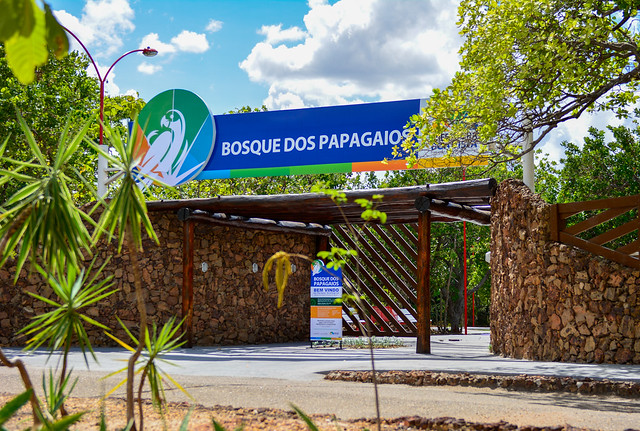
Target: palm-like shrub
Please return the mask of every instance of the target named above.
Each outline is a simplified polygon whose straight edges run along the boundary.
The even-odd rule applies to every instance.
[[[118,252],[121,252],[124,243],[126,242],[130,258],[130,267],[133,273],[137,308],[139,315],[140,322],[137,348],[129,359],[127,375],[127,422],[133,421],[132,429],[135,429],[134,398],[134,368],[144,346],[147,323],[146,308],[142,288],[142,277],[139,265],[138,254],[142,249],[142,225],[149,237],[157,243],[159,242],[147,213],[145,197],[139,185],[139,174],[136,166],[139,161],[134,150],[134,144],[137,140],[138,126],[134,124],[132,136],[122,137],[117,130],[105,126],[105,133],[108,143],[114,150],[113,154],[102,149],[92,141],[87,141],[97,151],[105,156],[116,173],[113,178],[118,180],[119,184],[109,202],[105,207],[98,222],[93,238],[95,245],[105,235],[111,237],[116,233]]]
[[[86,184],[81,174],[68,166],[70,160],[81,144],[91,123],[86,122],[75,135],[71,136],[69,124],[65,125],[59,138],[58,151],[51,161],[41,152],[35,139],[19,112],[18,119],[32,154],[32,160],[28,162],[19,161],[4,155],[9,140],[7,139],[0,148],[0,157],[6,166],[14,165],[14,169],[0,169],[0,187],[10,181],[15,181],[25,184],[0,207],[0,266],[4,265],[9,258],[17,256],[15,280],[28,258],[32,262],[42,262],[49,268],[64,268],[67,262],[77,267],[86,254],[91,254],[90,236],[86,224],[94,223],[90,217],[75,205],[69,186],[72,174]]]

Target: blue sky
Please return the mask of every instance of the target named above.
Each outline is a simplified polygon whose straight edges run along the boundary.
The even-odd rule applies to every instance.
[[[124,52],[149,45],[160,53],[151,60],[135,53],[120,61],[109,75],[108,94],[138,93],[145,101],[168,88],[183,88],[198,94],[216,115],[243,106],[259,107],[265,104],[270,110],[428,97],[434,88],[444,88],[458,68],[458,52],[461,42],[456,25],[458,0],[185,0],[181,1],[149,0],[48,0],[59,20],[81,38],[104,72]],[[558,143],[564,139],[580,143],[591,123],[601,127],[612,121],[612,115],[580,118],[560,127],[542,147],[556,159],[560,156]]]
[[[145,101],[168,88],[185,88],[201,96],[215,114],[246,105],[258,107],[264,104],[273,109],[319,106],[367,101],[408,99],[428,96],[434,85],[444,85],[456,68],[459,41],[455,27],[456,7],[453,1],[396,0],[392,1],[346,0],[335,1],[310,0],[225,0],[193,1],[97,0],[86,1],[52,0],[51,5],[59,20],[81,38],[101,67],[107,68],[123,52],[148,45],[159,50],[159,55],[151,60],[135,54],[122,60],[109,75],[110,86],[106,90],[113,94],[137,91]]]

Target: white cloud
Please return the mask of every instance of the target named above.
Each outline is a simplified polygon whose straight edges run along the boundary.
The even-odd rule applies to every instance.
[[[633,127],[633,122],[631,118],[626,120],[617,118],[612,111],[600,112],[586,113],[577,119],[573,119],[561,124],[558,128],[550,133],[541,143],[539,147],[545,153],[549,154],[549,159],[557,161],[564,157],[564,152],[561,143],[565,141],[571,142],[579,147],[583,146],[585,137],[589,136],[589,128],[594,127],[600,130],[605,130],[605,140],[614,140],[613,135],[607,128],[607,126],[617,126],[624,125],[628,127]]]
[[[150,75],[154,74],[159,71],[162,70],[162,66],[156,64],[152,64],[145,62],[144,62],[139,65],[138,64],[137,70],[142,73]]]
[[[171,39],[171,42],[178,50],[193,53],[201,53],[206,52],[210,47],[205,34],[197,33],[185,30],[184,29],[181,33]]]
[[[149,33],[143,37],[140,43],[140,48],[150,47],[158,51],[158,56],[165,56],[176,52],[176,48],[173,44],[169,44],[161,42],[157,33]]]
[[[240,65],[252,81],[268,84],[270,93],[264,103],[271,109],[324,105],[355,102],[362,100],[387,100],[426,97],[430,95],[433,88],[446,86],[458,67],[458,50],[461,43],[456,26],[458,1],[454,0],[429,0],[418,2],[410,0],[340,0],[331,5],[325,0],[311,0],[309,4],[310,10],[304,18],[305,29],[294,27],[282,29],[281,25],[263,26],[259,32],[266,38],[254,46],[251,52]],[[281,42],[300,41],[288,47]]]
[[[134,13],[127,0],[88,0],[83,9],[82,17],[78,18],[62,10],[54,11],[55,15],[60,21],[64,25],[77,35],[87,47],[91,47],[95,57],[106,57],[120,51],[123,45],[123,36],[133,31],[136,27],[133,23]],[[73,47],[80,48],[75,44]]]
[[[306,33],[298,27],[292,27],[288,29],[282,30],[282,24],[277,25],[265,25],[256,33],[266,36],[265,43],[270,44],[275,44],[286,41],[295,41],[303,39],[306,35]]]
[[[210,33],[214,33],[222,29],[223,23],[224,22],[212,19],[211,19],[205,28],[206,31]]]
[[[171,39],[170,43],[166,43],[161,41],[157,33],[150,33],[144,36],[140,43],[140,47],[150,47],[158,50],[158,56],[172,54],[179,52],[202,53],[209,49],[209,45],[205,34],[183,30],[181,33]]]

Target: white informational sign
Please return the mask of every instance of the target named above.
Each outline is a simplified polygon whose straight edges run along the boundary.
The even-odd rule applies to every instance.
[[[322,262],[318,260],[313,263],[311,278],[311,293],[310,291],[311,305],[310,341],[322,341],[327,340],[338,341],[342,341],[342,305],[335,300],[342,298],[342,273],[341,269],[327,269]]]

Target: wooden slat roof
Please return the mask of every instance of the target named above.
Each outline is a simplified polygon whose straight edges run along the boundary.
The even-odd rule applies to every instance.
[[[489,224],[488,206],[497,186],[496,180],[492,178],[474,180],[396,188],[345,191],[348,202],[338,207],[327,195],[311,193],[280,195],[217,196],[213,198],[176,200],[151,201],[147,203],[149,211],[177,211],[183,208],[214,214],[218,213],[249,218],[259,218],[277,221],[290,221],[326,225],[346,223],[357,224],[363,223],[361,216],[363,209],[353,201],[359,198],[371,199],[374,194],[383,195],[382,202],[375,207],[387,214],[387,224],[417,222],[419,213],[416,207],[416,200],[421,198],[422,204],[427,204],[432,212],[434,222],[470,221],[480,224]]]

